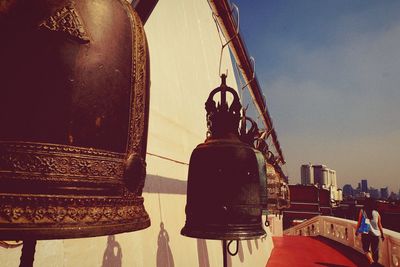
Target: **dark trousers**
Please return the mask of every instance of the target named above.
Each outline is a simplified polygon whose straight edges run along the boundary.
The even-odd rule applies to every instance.
[[[374,235],[372,232],[367,233],[369,234],[362,234],[361,238],[362,244],[363,249],[365,253],[370,251],[372,254],[372,255],[374,262],[378,262],[379,258],[379,237]],[[371,246],[371,250],[370,248]]]

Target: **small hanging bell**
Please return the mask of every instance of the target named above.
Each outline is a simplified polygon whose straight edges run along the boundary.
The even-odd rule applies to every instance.
[[[279,181],[279,177],[274,167],[274,155],[269,151],[268,150],[267,157],[267,161],[266,165],[267,173],[267,180],[268,202],[268,211],[272,213],[276,213],[278,211],[279,193],[280,182]]]
[[[243,110],[243,114],[241,126],[240,131],[240,137],[239,135],[240,140],[244,142],[253,148],[257,159],[258,165],[259,176],[260,194],[260,207],[263,215],[267,214],[267,206],[268,202],[267,195],[267,188],[266,159],[262,151],[268,147],[261,135],[256,122],[245,114],[245,110]],[[251,126],[247,131],[247,121],[251,122]]]
[[[186,217],[186,224],[181,231],[182,235],[195,238],[229,240],[253,239],[265,234],[262,225],[260,203],[260,195],[259,168],[256,154],[253,148],[240,140],[238,130],[239,126],[241,105],[236,91],[226,85],[226,76],[222,74],[222,85],[211,92],[205,105],[207,113],[208,136],[204,143],[197,146],[192,153],[189,168],[187,194]],[[233,94],[233,101],[229,107],[226,100],[226,92]],[[213,99],[216,93],[221,93],[221,101],[217,105]]]
[[[278,159],[268,150],[267,157],[267,177],[268,199],[268,208],[269,212],[277,213],[290,206],[290,194],[288,185],[285,180],[285,176],[281,168],[278,163]]]

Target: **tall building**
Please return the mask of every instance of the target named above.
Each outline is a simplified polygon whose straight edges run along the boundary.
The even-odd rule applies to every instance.
[[[342,197],[342,191],[339,192],[337,186],[337,180],[336,171],[328,168],[326,165],[312,165],[311,163],[305,164],[301,166],[301,185],[316,185],[320,188],[326,189],[330,191],[331,199],[334,200],[340,200]]]
[[[306,185],[310,185],[314,184],[314,174],[313,167],[310,162],[309,164],[305,164],[301,166],[301,184]]]
[[[367,193],[368,191],[368,183],[366,179],[362,179],[361,182],[361,191]]]
[[[329,176],[330,184],[335,187],[337,187],[337,182],[336,171],[331,169],[329,169]]]
[[[343,186],[343,192],[342,190],[343,196],[344,197],[353,197],[354,195],[354,188],[353,190],[352,185],[348,184],[347,184]]]
[[[388,187],[384,187],[386,188],[381,188],[380,191],[380,197],[383,199],[387,199],[389,196],[389,192]]]
[[[370,197],[375,199],[379,199],[380,197],[380,190],[376,189],[372,187],[369,188]]]
[[[329,180],[329,169],[324,165],[313,165],[314,175],[314,181],[316,185],[317,183],[320,187],[327,188],[331,185],[331,184]]]

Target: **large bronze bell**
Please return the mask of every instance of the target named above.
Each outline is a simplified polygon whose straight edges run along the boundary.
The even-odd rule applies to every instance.
[[[257,157],[253,148],[239,139],[238,133],[241,105],[236,91],[226,85],[226,76],[222,75],[222,85],[211,92],[205,105],[207,113],[208,136],[204,143],[197,146],[192,153],[189,168],[187,194],[186,223],[180,234],[190,237],[209,239],[235,240],[256,238],[265,234],[261,220],[259,171]],[[233,95],[233,102],[229,106],[226,98],[227,91]],[[221,93],[221,100],[217,106],[213,98],[216,93]]]
[[[143,205],[142,190],[144,184],[149,102],[149,64],[147,44],[142,24],[138,16],[126,0],[7,0],[0,3],[0,217],[0,240],[45,239],[85,237],[112,234],[142,229],[150,226],[150,220]]]

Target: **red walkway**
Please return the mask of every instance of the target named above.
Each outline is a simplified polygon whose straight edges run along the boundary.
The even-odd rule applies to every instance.
[[[370,266],[362,254],[357,252],[353,249],[325,238],[315,237],[293,236],[285,236],[283,237],[273,237],[274,247],[270,258],[266,266],[269,267],[287,267],[285,266],[298,267],[324,266],[331,267],[347,267]]]

